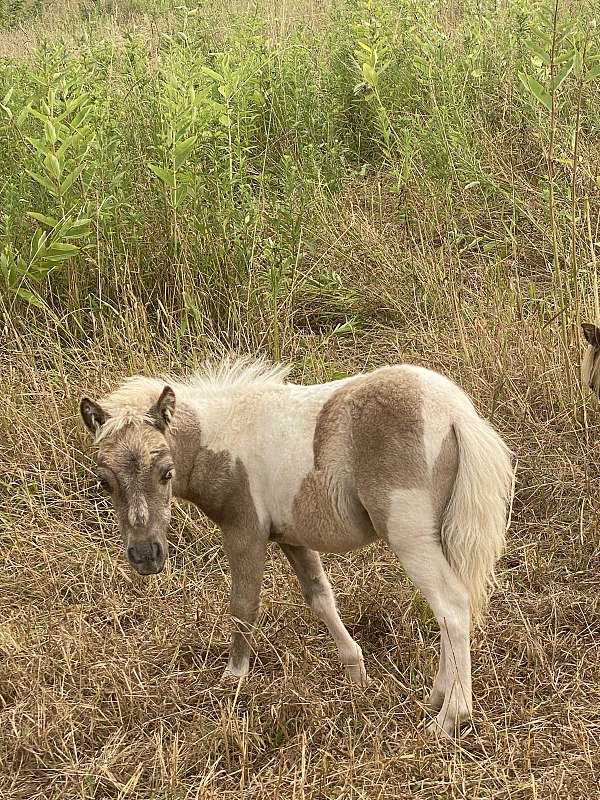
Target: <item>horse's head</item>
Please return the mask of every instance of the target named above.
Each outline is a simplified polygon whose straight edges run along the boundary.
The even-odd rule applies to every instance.
[[[98,446],[97,473],[100,483],[110,493],[117,516],[128,561],[137,572],[143,575],[158,573],[163,569],[168,553],[167,533],[170,517],[174,466],[166,432],[175,407],[175,396],[171,387],[165,386],[157,402],[144,412],[132,407],[107,411],[97,403],[87,398],[81,399],[80,412],[86,426],[94,436]]]
[[[588,343],[588,347],[584,355],[581,368],[582,381],[596,394],[600,396],[600,329],[594,325],[589,323],[583,323],[582,327],[585,339]]]

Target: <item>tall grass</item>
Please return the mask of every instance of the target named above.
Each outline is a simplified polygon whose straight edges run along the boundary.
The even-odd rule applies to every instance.
[[[495,268],[498,287],[508,279],[524,279],[540,324],[556,313],[567,327],[578,317],[568,303],[588,295],[593,283],[594,228],[598,215],[596,174],[600,56],[594,31],[585,15],[554,19],[543,7],[521,3],[459,14],[448,31],[448,19],[435,3],[362,0],[356,4],[337,3],[318,33],[300,27],[281,40],[273,37],[260,16],[234,18],[222,41],[197,9],[179,11],[179,29],[147,43],[133,31],[117,42],[88,40],[75,50],[53,44],[26,63],[6,63],[2,71],[2,149],[10,155],[2,164],[2,268],[6,300],[33,318],[21,300],[52,314],[68,312],[85,331],[126,304],[141,301],[151,319],[168,319],[183,345],[208,329],[230,344],[256,320],[263,348],[281,357],[281,326],[301,324],[307,299],[322,287],[338,307],[335,324],[359,321],[369,312],[355,291],[350,302],[348,277],[323,271],[320,261],[320,223],[360,187],[378,182],[409,230],[435,219],[436,236],[451,252]],[[513,266],[526,246],[538,262],[524,274]]]
[[[600,165],[600,46],[593,6],[538,0],[450,3],[433,0],[334,0],[330,3],[198,3],[72,1],[0,4],[0,268],[0,370],[4,383],[0,419],[0,541],[2,548],[0,650],[0,786],[7,797],[253,797],[593,797],[598,756],[597,561],[597,413],[578,384],[579,320],[599,317]],[[100,393],[131,372],[182,371],[231,348],[286,360],[298,380],[325,380],[388,362],[410,360],[442,370],[460,382],[518,452],[519,470],[509,547],[486,633],[475,648],[476,726],[472,746],[445,753],[424,743],[414,725],[422,687],[432,682],[435,631],[389,554],[377,549],[329,562],[345,619],[354,620],[370,664],[375,690],[348,695],[322,633],[287,583],[287,570],[276,559],[267,572],[265,621],[254,678],[234,698],[214,685],[226,654],[224,567],[214,531],[197,515],[179,509],[173,527],[174,567],[152,582],[133,581],[123,565],[109,514],[89,482],[90,455],[75,415],[80,393]]]

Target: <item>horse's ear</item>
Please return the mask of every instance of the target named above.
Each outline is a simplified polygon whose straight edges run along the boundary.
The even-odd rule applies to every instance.
[[[585,338],[589,344],[596,348],[600,348],[600,329],[596,326],[592,324],[588,323],[583,323],[582,327]]]
[[[80,412],[84,423],[90,432],[95,436],[108,417],[107,413],[102,409],[100,405],[84,396],[80,402]]]
[[[165,386],[159,398],[149,411],[149,414],[153,419],[158,429],[164,432],[171,420],[175,410],[175,404],[176,400],[174,390],[169,386]]]

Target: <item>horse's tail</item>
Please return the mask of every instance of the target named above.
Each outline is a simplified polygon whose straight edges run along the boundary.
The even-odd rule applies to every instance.
[[[504,548],[507,523],[507,508],[511,492],[513,473],[511,451],[491,426],[472,409],[456,418],[453,425],[458,444],[458,469],[451,497],[445,510],[442,525],[442,544],[448,561],[461,578],[469,593],[472,612],[475,618],[480,615],[495,584],[495,565]]]

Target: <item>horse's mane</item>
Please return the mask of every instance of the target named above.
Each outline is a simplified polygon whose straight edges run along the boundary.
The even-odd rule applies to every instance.
[[[283,384],[290,368],[281,364],[271,364],[263,358],[254,359],[248,356],[227,358],[218,362],[209,362],[201,369],[186,377],[175,376],[167,374],[159,377],[149,377],[138,375],[127,378],[112,392],[103,398],[100,403],[109,416],[96,437],[96,441],[100,441],[128,426],[151,422],[147,412],[157,400],[165,385],[170,385],[176,394],[199,393],[204,396],[213,396],[236,393],[254,389],[265,389]]]
[[[241,390],[248,388],[267,388],[274,385],[281,385],[289,373],[291,367],[281,364],[272,364],[261,358],[255,359],[245,356],[225,359],[219,362],[206,364],[202,370],[193,374],[189,379],[183,381],[183,385],[208,391]]]

